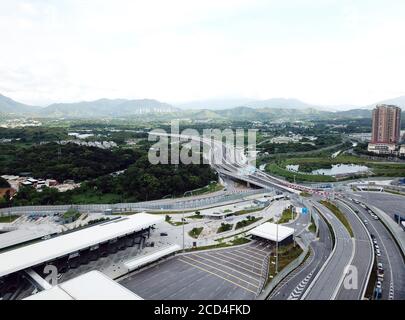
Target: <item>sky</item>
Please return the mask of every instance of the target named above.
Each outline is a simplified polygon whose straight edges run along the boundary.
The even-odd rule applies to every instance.
[[[0,93],[21,102],[37,105],[45,105],[55,102],[69,102],[107,98],[151,98],[175,104],[198,100],[236,98],[266,99],[271,98],[296,98],[309,103],[324,105],[366,105],[405,94],[405,1],[399,0],[169,0],[0,0]]]

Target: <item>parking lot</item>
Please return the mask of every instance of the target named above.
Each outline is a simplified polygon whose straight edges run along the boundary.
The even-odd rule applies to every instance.
[[[190,253],[178,256],[167,261],[142,271],[131,275],[120,281],[120,283],[143,298],[155,300],[168,299],[180,300],[187,299],[197,299],[201,300],[208,299],[254,299],[260,292],[265,281],[268,258],[271,251],[270,245],[262,242],[253,242],[247,245],[232,248]]]

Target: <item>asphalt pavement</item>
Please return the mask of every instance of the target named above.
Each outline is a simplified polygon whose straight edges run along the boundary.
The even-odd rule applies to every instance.
[[[319,221],[319,238],[311,242],[310,246],[311,254],[303,264],[287,276],[275,289],[270,296],[270,300],[296,300],[300,299],[302,295],[311,283],[331,253],[333,245],[329,229],[322,217]]]
[[[254,300],[261,291],[267,277],[268,257],[272,251],[270,245],[254,241],[247,245],[223,249],[189,253],[177,256],[169,260],[131,275],[120,281],[121,284],[145,299],[158,300],[186,300],[190,299],[207,300]]]
[[[357,286],[349,288],[341,287],[336,298],[338,300],[358,300],[362,299],[368,284],[368,280],[373,263],[374,251],[370,236],[364,224],[356,215],[354,211],[343,202],[338,201],[338,207],[345,216],[350,224],[353,231],[355,248],[354,255],[351,265],[355,267],[357,272]],[[349,273],[350,276],[354,275]]]
[[[345,227],[332,212],[322,205],[313,203],[314,205],[331,225],[335,234],[335,246],[330,257],[302,297],[307,300],[334,300],[336,297],[342,283],[346,267],[351,263],[354,253],[354,245],[349,233]]]
[[[401,252],[393,237],[380,220],[374,220],[366,210],[359,205],[352,203],[351,207],[355,208],[358,212],[359,217],[363,220],[367,220],[367,229],[369,230],[370,234],[374,236],[380,248],[381,253],[381,257],[376,257],[377,261],[383,263],[384,273],[384,280],[382,283],[382,299],[386,300],[388,299],[401,300],[405,300],[405,263]]]

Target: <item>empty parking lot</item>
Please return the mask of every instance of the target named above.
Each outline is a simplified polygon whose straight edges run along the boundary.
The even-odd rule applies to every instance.
[[[266,275],[268,257],[271,251],[270,244],[258,242],[253,242],[247,245],[231,248],[191,253],[184,254],[130,276],[121,281],[120,283],[145,299],[159,300],[164,299],[254,299],[262,288]]]

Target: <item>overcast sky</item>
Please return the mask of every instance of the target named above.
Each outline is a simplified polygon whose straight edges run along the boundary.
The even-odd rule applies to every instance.
[[[276,97],[297,98],[310,103],[328,105],[351,104],[364,105],[405,94],[405,0],[399,0],[262,0],[142,0],[0,0],[0,93],[22,102],[41,105],[53,102],[87,100],[102,98],[153,98],[172,103],[204,99],[245,97],[263,99]]]

